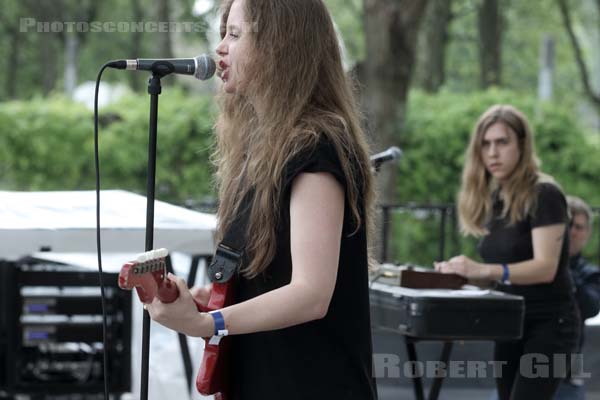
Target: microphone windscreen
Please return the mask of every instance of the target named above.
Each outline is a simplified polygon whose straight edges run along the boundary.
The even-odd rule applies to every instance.
[[[389,149],[393,157],[393,159],[399,159],[401,158],[403,154],[401,149],[395,146],[394,146]]]
[[[194,75],[197,79],[202,80],[206,80],[210,78],[215,74],[216,70],[216,64],[214,60],[209,56],[204,53],[196,58],[198,67]]]

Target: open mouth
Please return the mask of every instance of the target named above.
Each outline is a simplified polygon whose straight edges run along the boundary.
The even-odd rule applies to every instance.
[[[228,75],[228,65],[222,60],[217,63],[217,76],[223,80],[225,81],[227,79]]]

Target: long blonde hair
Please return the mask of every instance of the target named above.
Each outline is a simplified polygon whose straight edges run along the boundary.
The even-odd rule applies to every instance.
[[[219,197],[217,240],[221,240],[225,231],[235,218],[244,197],[250,190],[254,193],[248,229],[246,252],[250,261],[243,271],[247,277],[254,277],[266,269],[276,253],[276,229],[278,225],[282,192],[282,176],[287,163],[300,152],[313,150],[323,134],[335,148],[346,180],[346,197],[356,229],[363,224],[371,231],[373,198],[373,188],[366,139],[361,127],[352,85],[343,70],[339,46],[331,18],[322,0],[245,0],[245,17],[254,27],[249,33],[252,50],[244,63],[244,77],[252,77],[244,83],[243,93],[221,94],[221,113],[216,125],[217,139],[216,159]],[[227,0],[222,7],[221,33],[224,37],[226,23],[233,0]],[[258,103],[264,112],[258,115],[253,106]]]
[[[523,219],[536,208],[536,183],[543,181],[553,182],[551,177],[540,172],[539,167],[540,163],[535,151],[532,131],[524,114],[511,105],[494,105],[482,114],[474,128],[466,154],[462,178],[462,184],[458,200],[458,209],[461,229],[464,234],[479,236],[487,233],[485,225],[492,212],[493,203],[492,194],[497,190],[503,201],[502,218],[508,215],[511,225]],[[509,178],[500,188],[486,168],[482,156],[482,144],[484,136],[488,129],[496,123],[501,123],[516,134],[520,153],[520,158]]]

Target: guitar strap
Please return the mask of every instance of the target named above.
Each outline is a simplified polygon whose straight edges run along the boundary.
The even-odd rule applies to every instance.
[[[227,282],[239,272],[242,262],[247,239],[246,235],[249,221],[252,201],[254,194],[254,190],[249,190],[240,205],[239,210],[231,225],[226,229],[222,241],[218,244],[212,261],[208,267],[208,276],[212,283],[223,283]]]

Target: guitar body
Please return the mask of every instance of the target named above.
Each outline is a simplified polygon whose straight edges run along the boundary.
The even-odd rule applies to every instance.
[[[135,261],[129,262],[123,265],[119,274],[118,283],[120,288],[127,290],[135,288],[139,298],[144,303],[150,303],[155,297],[164,303],[171,303],[179,297],[178,287],[166,278],[166,266],[165,259],[168,253],[165,248],[144,253]],[[227,400],[229,381],[227,371],[229,371],[228,352],[230,345],[227,337],[204,338],[205,346],[203,357],[197,377],[196,384],[198,392],[204,395],[215,395],[215,400]],[[208,312],[220,309],[234,303],[233,279],[225,283],[213,283],[211,294],[207,307],[197,302],[195,303],[199,312]]]
[[[204,355],[199,370],[196,381],[196,387],[199,393],[206,395],[219,393],[222,396],[215,399],[227,400],[227,389],[230,385],[228,371],[230,371],[229,365],[230,341],[228,337],[213,337],[211,338],[204,338],[205,342]],[[234,299],[233,294],[233,281],[225,283],[213,283],[210,299],[208,305],[208,311],[217,310],[232,304]]]

